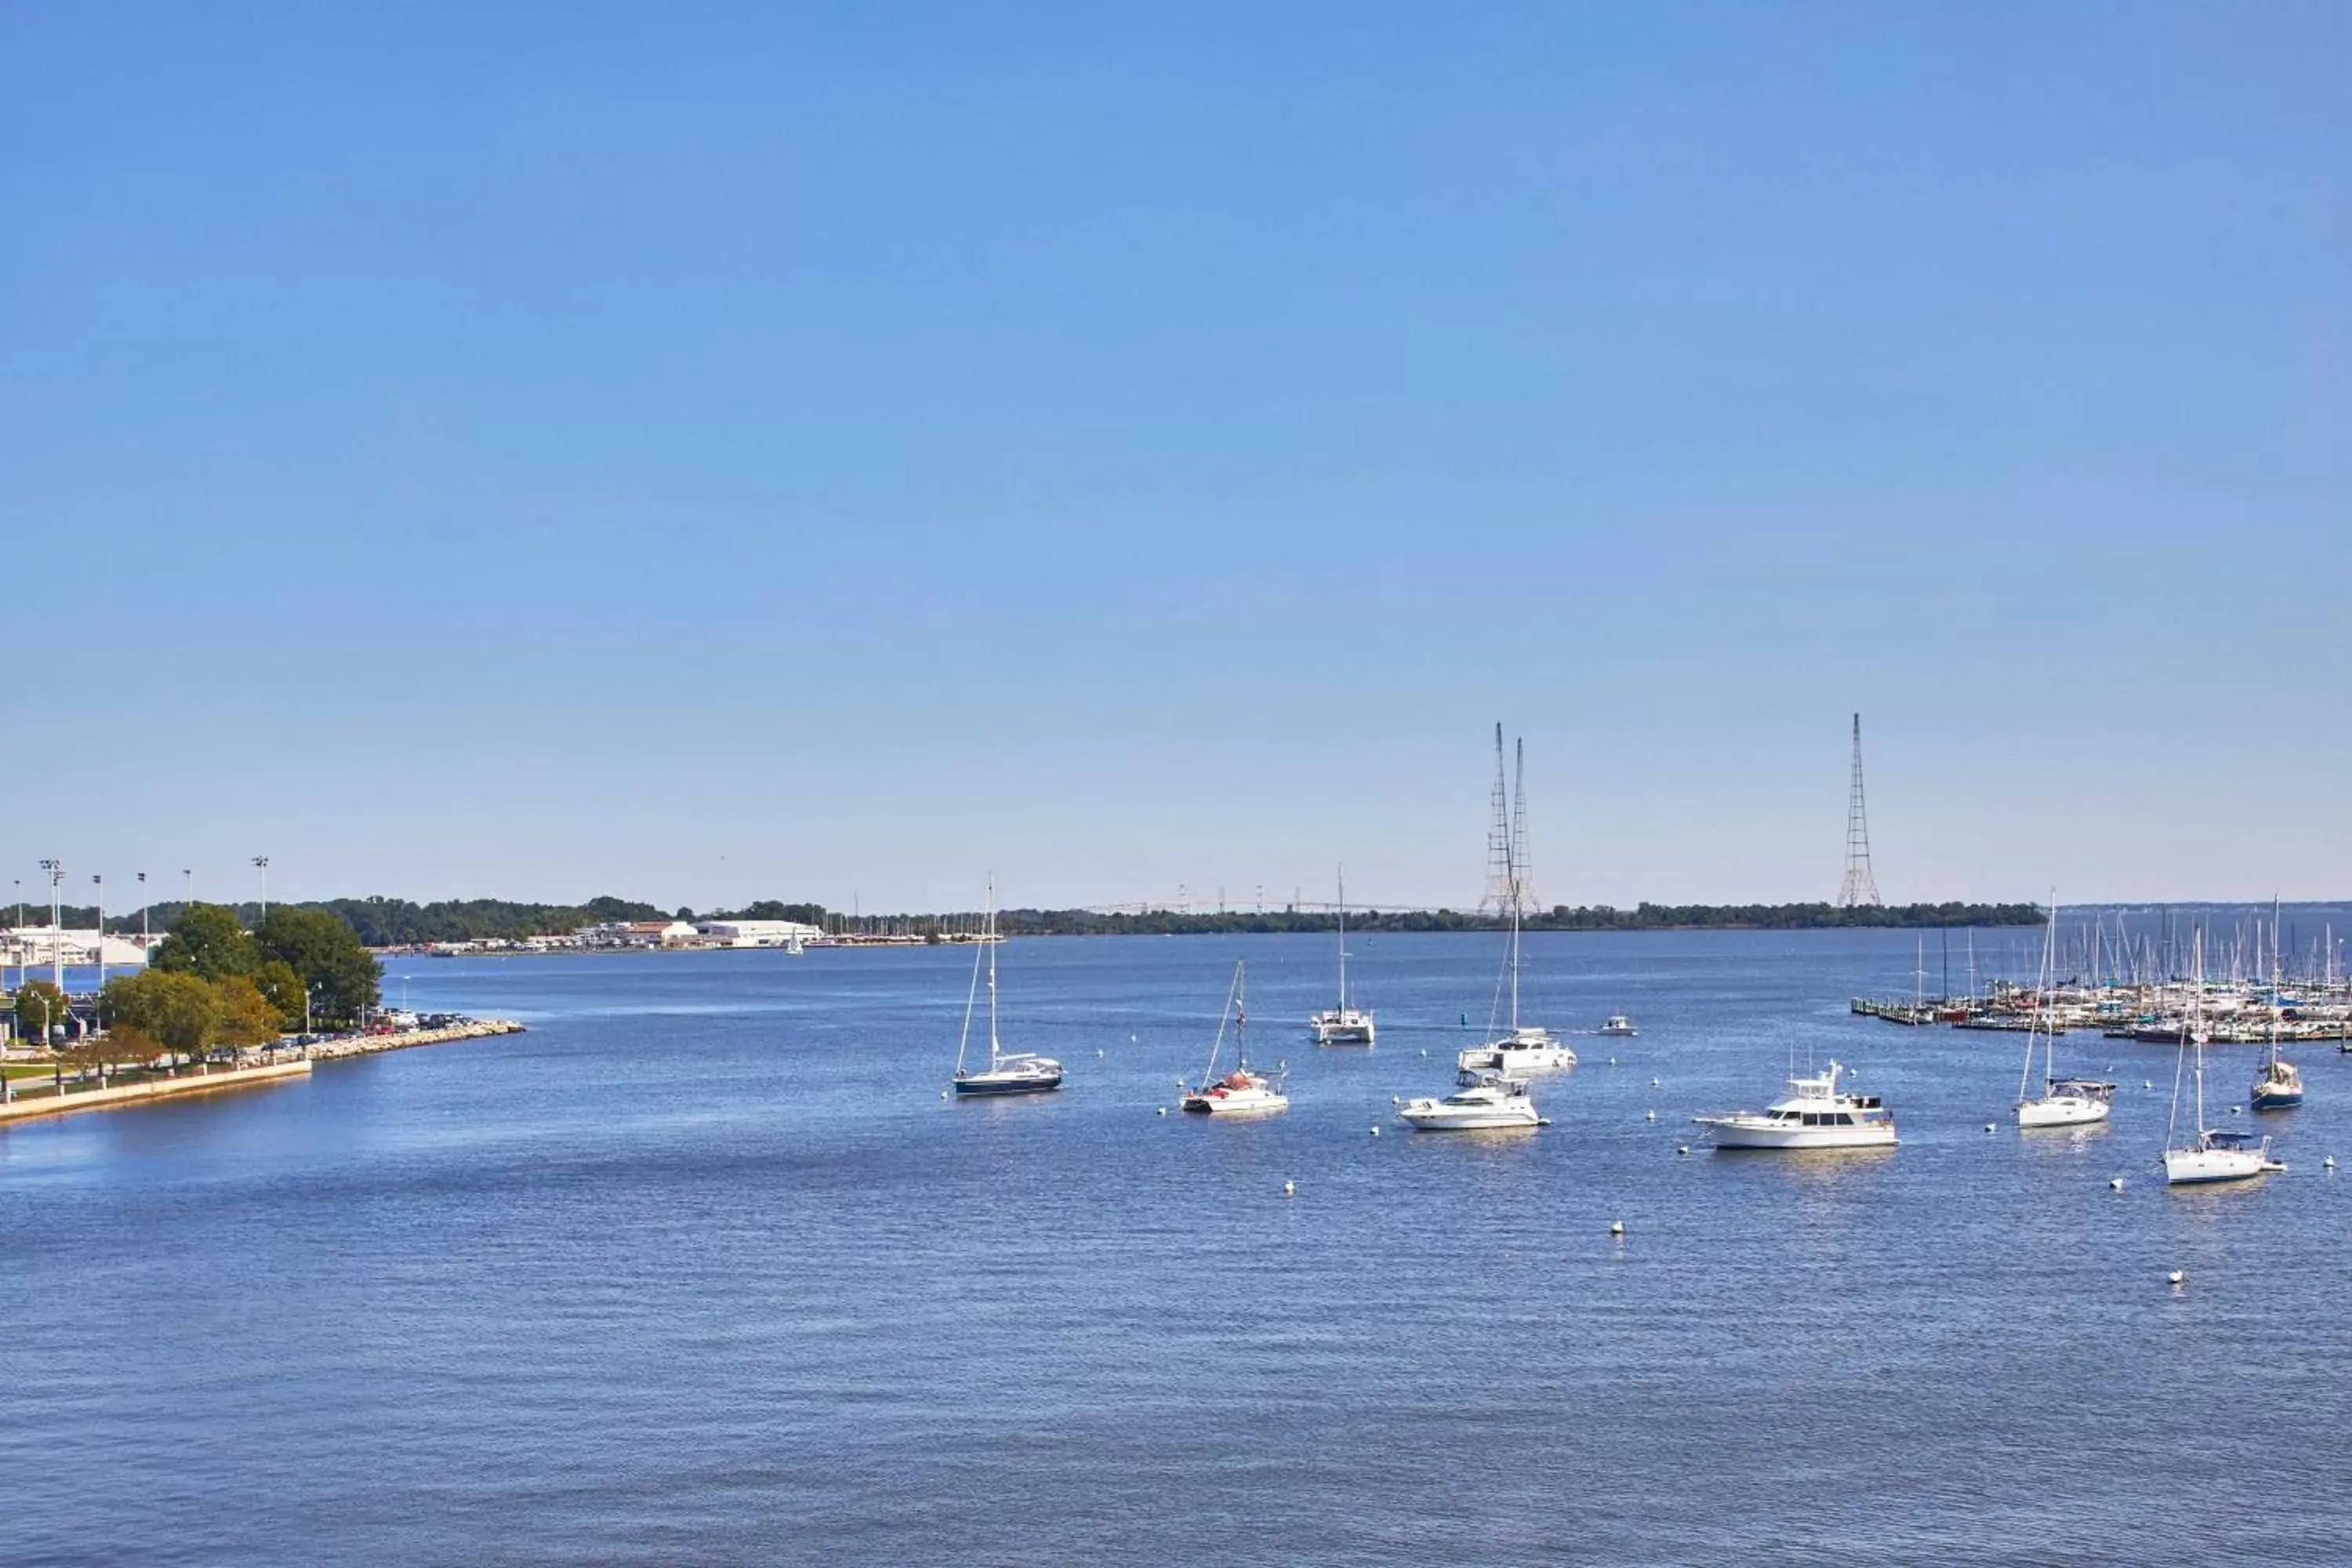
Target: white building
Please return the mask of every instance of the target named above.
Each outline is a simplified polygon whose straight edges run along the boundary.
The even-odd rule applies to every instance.
[[[763,920],[720,920],[699,922],[698,932],[708,942],[718,946],[771,948],[793,948],[821,939],[824,933],[819,927],[795,921]]]
[[[661,947],[684,945],[698,941],[700,934],[693,924],[680,921],[658,921],[634,922],[618,921],[585,927],[577,933],[583,945],[591,947],[621,948]]]
[[[94,930],[42,926],[0,931],[0,966],[17,969],[48,968],[61,961],[66,967],[88,967],[101,962],[99,932]],[[147,961],[147,951],[137,939],[110,933],[103,937],[102,962],[110,969],[142,967]],[[163,933],[156,933],[154,940],[160,942]]]

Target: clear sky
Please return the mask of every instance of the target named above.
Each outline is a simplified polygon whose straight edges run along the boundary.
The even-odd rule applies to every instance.
[[[1826,899],[1840,879],[1850,710],[1864,711],[1879,883],[1890,898],[2316,898],[2351,893],[2352,294],[2352,6],[2315,5],[1264,6],[291,4],[17,4],[0,8],[0,597],[10,756],[0,788],[0,870],[197,871],[199,894],[246,893],[266,852],[276,895],[583,897],[604,889],[702,908],[768,894],[884,909],[969,906],[988,869],[1020,904],[1319,889],[1343,858],[1361,899],[1475,900],[1496,720],[1527,737],[1537,893],[1547,902]]]

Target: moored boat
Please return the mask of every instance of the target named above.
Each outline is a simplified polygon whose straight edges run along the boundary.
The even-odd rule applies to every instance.
[[[1278,1065],[1274,1077],[1251,1070],[1246,1055],[1245,980],[1244,963],[1237,962],[1234,979],[1201,1083],[1188,1090],[1181,1101],[1181,1110],[1189,1114],[1238,1116],[1271,1115],[1287,1110],[1288,1101],[1283,1087],[1287,1069]],[[1233,1071],[1219,1078],[1216,1068],[1228,1020],[1234,1024],[1236,1040],[1236,1066]]]
[[[1063,1082],[1063,1068],[1056,1059],[1028,1052],[1006,1053],[1001,1047],[998,1025],[997,937],[992,878],[989,883],[985,933],[975,953],[973,979],[968,996],[952,1087],[957,1097],[972,1098],[1035,1094],[1057,1090]],[[982,956],[985,957],[987,989],[988,1064],[985,1068],[967,1070],[965,1064],[978,993]]]
[[[1697,1116],[1693,1122],[1708,1129],[1717,1149],[1800,1150],[1891,1147],[1897,1143],[1895,1118],[1876,1096],[1858,1096],[1838,1089],[1843,1065],[1832,1059],[1823,1074],[1789,1076],[1783,1097],[1761,1111],[1744,1110]]]
[[[1495,1072],[1476,1074],[1469,1083],[1444,1098],[1422,1097],[1398,1104],[1399,1116],[1417,1131],[1476,1131],[1537,1127],[1543,1124],[1526,1080]]]

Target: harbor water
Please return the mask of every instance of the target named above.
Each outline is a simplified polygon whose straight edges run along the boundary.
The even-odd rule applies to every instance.
[[[1333,999],[1328,938],[1022,940],[1001,948],[1005,1044],[1066,1063],[1059,1095],[974,1103],[944,1099],[971,966],[971,948],[388,962],[416,1007],[522,1018],[530,1033],[320,1065],[309,1079],[218,1100],[70,1118],[0,1131],[0,1563],[2065,1563],[2220,1556],[2279,1564],[2352,1562],[2352,1056],[2302,1047],[2309,1104],[2271,1118],[2242,1110],[2255,1049],[2211,1052],[2214,1121],[2272,1130],[2289,1171],[2226,1190],[2166,1191],[2158,1172],[2175,1053],[2076,1032],[2057,1041],[2059,1067],[2120,1083],[2109,1127],[2021,1134],[2011,1124],[2022,1037],[1887,1026],[1849,1015],[1848,998],[1914,988],[1911,932],[1531,934],[1525,1015],[1564,1033],[1628,1012],[1638,1038],[1571,1037],[1583,1065],[1537,1091],[1551,1125],[1527,1134],[1411,1134],[1390,1100],[1443,1091],[1493,1007],[1502,942],[1485,935],[1351,935],[1351,998],[1379,1013],[1377,1050],[1316,1050],[1303,1020]],[[1900,1150],[1814,1156],[1708,1154],[1690,1115],[1769,1100],[1789,1068],[1834,1057],[1896,1112]],[[1288,1115],[1237,1124],[1176,1114],[1177,1079],[1200,1072],[1236,957],[1248,960],[1252,1059],[1290,1063]],[[1979,938],[2031,955],[2038,932]]]

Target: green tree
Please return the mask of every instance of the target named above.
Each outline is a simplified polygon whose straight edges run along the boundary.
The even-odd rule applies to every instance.
[[[110,981],[101,995],[100,1016],[109,1029],[127,1029],[158,1041],[174,1054],[201,1060],[219,1037],[223,1021],[222,994],[216,985],[191,973],[150,969],[140,973]],[[232,976],[233,983],[253,991],[251,982]]]
[[[209,982],[233,974],[251,974],[263,960],[253,937],[245,932],[233,910],[215,904],[191,903],[179,914],[169,935],[158,945],[151,962],[153,968],[169,972],[193,973]]]
[[[230,976],[213,984],[219,1023],[216,1037],[220,1043],[234,1047],[258,1046],[275,1043],[281,1031],[281,1015],[252,981],[243,976]]]
[[[275,958],[263,962],[252,975],[253,984],[277,1012],[282,1030],[292,1030],[303,1026],[306,1013],[304,984],[289,963]]]
[[[100,1089],[106,1087],[109,1068],[151,1062],[164,1054],[163,1046],[153,1037],[133,1028],[124,1027],[89,1034],[66,1047],[60,1054],[63,1064],[84,1073],[95,1070]]]
[[[330,910],[299,906],[273,908],[255,936],[263,959],[284,962],[316,997],[318,1012],[330,1021],[352,1023],[380,1000],[381,965],[361,942],[352,924]]]
[[[56,1026],[66,1025],[70,1016],[66,995],[55,984],[46,980],[33,980],[25,983],[15,994],[14,1005],[20,1038],[45,1047],[50,1044],[48,1035]]]

